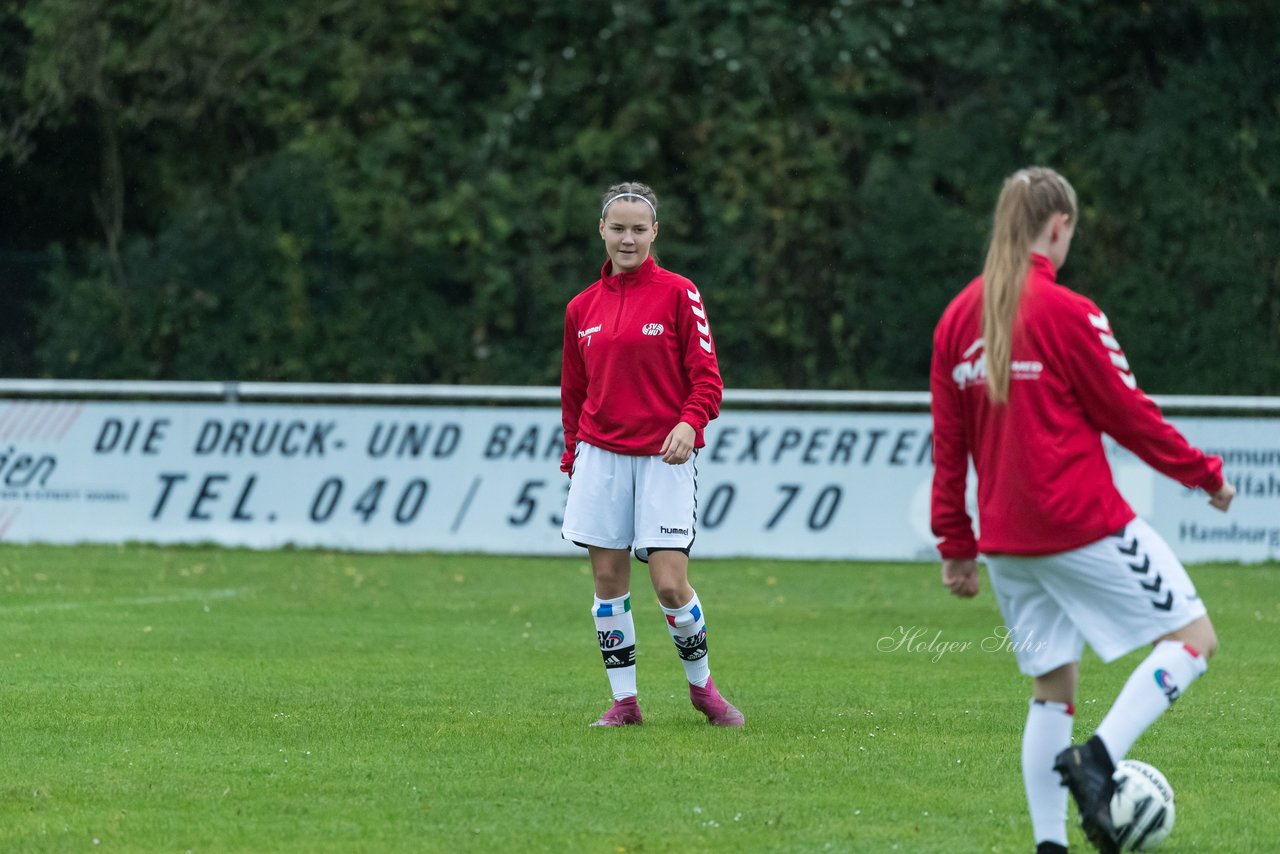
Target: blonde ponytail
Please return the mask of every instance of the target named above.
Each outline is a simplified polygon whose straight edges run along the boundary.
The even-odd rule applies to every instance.
[[[983,270],[982,332],[984,343],[988,398],[995,404],[1007,403],[1010,381],[1014,325],[1030,261],[1030,247],[1051,216],[1056,213],[1067,213],[1073,222],[1077,219],[1076,195],[1070,184],[1058,173],[1046,167],[1031,167],[1017,171],[1005,180],[995,211],[992,235]]]

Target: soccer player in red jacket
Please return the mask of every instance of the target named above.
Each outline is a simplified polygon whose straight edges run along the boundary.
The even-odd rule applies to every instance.
[[[1236,491],[1222,477],[1222,461],[1189,445],[1140,389],[1106,317],[1093,302],[1054,281],[1067,256],[1078,217],[1075,191],[1063,177],[1046,167],[1018,170],[1003,183],[984,269],[947,307],[935,331],[931,383],[936,467],[932,495],[932,529],[940,539],[943,583],[958,597],[978,594],[977,555],[982,553],[1021,670],[1033,678],[1033,693],[1022,744],[1023,776],[1038,853],[1066,852],[1067,790],[1076,801],[1087,838],[1102,852],[1118,851],[1108,809],[1114,768],[1141,734],[1203,673],[1218,644],[1214,629],[1187,573],[1166,543],[1127,504],[1115,487],[1100,436],[1107,433],[1159,472],[1208,494],[1213,507],[1226,511]],[[1086,641],[1107,663],[1149,643],[1155,648],[1134,671],[1094,735],[1085,744],[1071,745],[1079,660]],[[966,478],[970,460],[977,473],[978,538],[966,507]]]
[[[625,183],[612,186],[604,196],[598,229],[608,256],[598,280],[571,300],[566,309],[561,389],[562,419],[566,449],[560,467],[572,477],[562,527],[562,536],[588,549],[596,589],[592,611],[614,703],[593,726],[619,726],[643,723],[636,697],[635,631],[630,596],[631,549],[649,567],[649,575],[689,682],[691,702],[716,726],[741,727],[744,716],[721,696],[710,677],[706,627],[701,602],[688,580],[688,555],[696,534],[696,449],[704,447],[703,428],[718,415],[723,388],[706,311],[700,292],[690,280],[659,267],[649,252],[658,232],[656,195],[643,183]]]

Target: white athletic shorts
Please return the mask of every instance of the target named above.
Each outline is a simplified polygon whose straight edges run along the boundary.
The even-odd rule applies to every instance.
[[[637,558],[647,562],[650,549],[666,548],[687,550],[694,540],[696,516],[696,453],[680,466],[664,463],[660,456],[632,456],[616,454],[579,441],[576,448],[571,484],[563,519],[562,537],[575,543],[613,549],[634,549]]]
[[[1079,661],[1085,641],[1107,663],[1183,627],[1208,613],[1185,569],[1164,540],[1144,521],[1136,518],[1121,531],[1073,551],[1043,556],[986,555],[990,579],[1009,633],[1004,647],[1014,650],[1021,672],[1038,677],[1069,663]]]

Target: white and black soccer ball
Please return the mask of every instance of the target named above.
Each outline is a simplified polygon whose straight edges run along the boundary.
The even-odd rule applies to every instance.
[[[1120,762],[1114,775],[1115,790],[1110,803],[1111,818],[1117,833],[1117,840],[1122,851],[1150,851],[1159,846],[1172,830],[1175,818],[1174,793],[1164,775],[1154,767],[1144,762],[1126,759]]]

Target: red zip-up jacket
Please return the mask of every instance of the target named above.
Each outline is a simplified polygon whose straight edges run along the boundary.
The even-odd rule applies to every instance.
[[[931,520],[943,559],[972,559],[977,553],[1031,555],[1052,554],[1081,547],[1121,528],[1136,516],[1116,488],[1100,437],[1105,432],[1153,468],[1187,486],[1214,492],[1222,487],[1222,460],[1193,448],[1140,389],[1105,316],[1092,301],[1056,283],[1052,262],[1034,254],[1015,323],[1009,396],[1005,405],[993,405],[987,397],[985,355],[981,340],[982,279],[975,279],[949,304],[935,330],[931,377],[935,468]],[[976,541],[965,503],[966,476],[970,457],[978,476],[977,506],[981,536]]]
[[[718,415],[723,388],[706,312],[698,289],[690,280],[662,268],[650,257],[635,271],[613,275],[611,262],[606,260],[600,279],[572,299],[566,308],[561,390],[562,418],[566,451],[562,459],[562,471],[571,472],[576,444],[580,440],[613,453],[637,456],[657,455],[671,430],[682,420],[695,429],[695,447],[704,447],[704,427]]]

